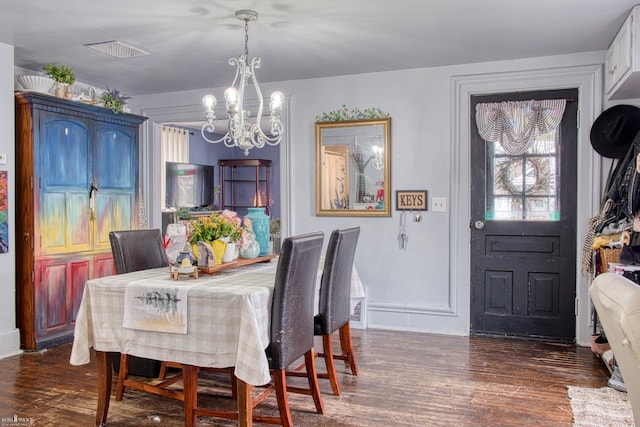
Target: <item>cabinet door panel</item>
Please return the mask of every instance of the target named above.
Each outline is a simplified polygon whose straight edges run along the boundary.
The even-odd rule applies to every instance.
[[[67,282],[71,284],[69,289],[70,295],[67,301],[69,301],[70,305],[68,313],[70,316],[67,323],[71,324],[75,323],[79,307],[81,302],[86,281],[90,279],[90,263],[88,259],[80,259],[70,263],[70,276]]]
[[[90,240],[87,231],[90,227],[89,220],[89,202],[87,193],[70,193],[67,199],[67,213],[69,229],[67,231],[67,240],[74,251],[86,250],[90,244]]]
[[[46,330],[57,327],[66,325],[66,263],[47,266],[43,275],[43,282],[46,298]]]
[[[115,126],[102,125],[98,132],[95,148],[96,161],[95,164],[95,173],[96,179],[101,189],[126,189],[132,191],[135,189],[137,168],[137,146],[135,143],[135,136],[132,129]]]
[[[89,168],[89,137],[88,124],[80,120],[62,115],[56,115],[43,113],[42,129],[43,133],[41,154],[42,164],[42,182],[44,189],[63,186],[88,188]]]
[[[42,134],[40,148],[40,205],[42,209],[40,213],[41,239],[40,246],[42,254],[53,254],[90,250],[90,224],[88,220],[89,186],[91,163],[89,152],[89,126],[86,120],[62,114],[43,112],[40,119]]]
[[[97,137],[95,144],[95,157],[94,166],[96,181],[99,188],[96,200],[96,210],[97,216],[94,249],[99,250],[110,250],[109,232],[116,230],[127,230],[135,227],[137,223],[137,209],[136,198],[138,163],[138,149],[136,141],[136,129],[101,122],[98,126]]]
[[[61,252],[65,250],[66,197],[64,193],[47,192],[42,195],[43,201],[42,206],[41,225],[43,241],[43,248],[45,252],[50,253]]]
[[[85,283],[90,278],[91,258],[86,256],[81,258],[49,260],[38,262],[35,287],[36,291],[37,336],[41,336],[71,329],[81,301]]]
[[[109,232],[116,230],[127,230],[132,228],[133,202],[133,195],[129,194],[120,194],[110,193],[108,194],[99,194],[96,200],[97,219],[96,242],[95,249],[110,249]]]
[[[94,261],[93,278],[115,275],[115,268],[113,258],[111,254],[103,254],[95,257]]]
[[[51,254],[84,251],[90,249],[88,199],[86,193],[58,192],[49,191],[43,194],[43,210],[40,218],[43,240],[41,246],[41,253]]]

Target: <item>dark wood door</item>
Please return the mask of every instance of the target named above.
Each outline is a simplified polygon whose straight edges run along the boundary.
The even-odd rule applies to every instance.
[[[575,337],[576,216],[577,108],[577,89],[473,96],[471,102],[472,127],[471,134],[471,332],[477,334],[500,335],[541,338],[571,342]],[[485,142],[480,136],[475,121],[475,107],[478,103],[510,101],[553,99],[568,99],[562,122],[556,131],[540,136],[525,154],[518,156],[508,155],[497,142]]]

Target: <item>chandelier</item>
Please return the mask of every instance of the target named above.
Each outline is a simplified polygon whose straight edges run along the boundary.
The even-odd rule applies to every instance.
[[[225,92],[226,105],[228,117],[228,132],[218,140],[209,139],[205,133],[213,133],[215,129],[214,122],[216,118],[214,110],[217,101],[214,95],[205,95],[202,101],[205,107],[205,117],[207,121],[202,127],[201,132],[204,139],[212,144],[222,142],[228,147],[237,147],[243,150],[247,156],[250,148],[262,148],[265,144],[276,145],[282,140],[282,124],[280,116],[285,95],[279,91],[274,91],[270,98],[270,134],[265,134],[261,128],[263,105],[262,93],[255,75],[255,70],[261,67],[260,57],[249,58],[248,51],[248,22],[258,19],[258,12],[251,10],[238,10],[235,14],[238,19],[245,22],[245,52],[237,58],[229,58],[229,64],[237,67],[235,76],[231,87],[227,88]],[[255,123],[250,122],[250,111],[245,108],[245,90],[250,80],[253,85],[259,102]]]

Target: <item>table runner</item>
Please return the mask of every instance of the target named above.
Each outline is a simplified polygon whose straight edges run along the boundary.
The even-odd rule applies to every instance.
[[[164,280],[158,279],[147,279],[131,282],[125,291],[124,313],[123,328],[161,332],[187,334],[188,298],[189,290],[198,283],[193,280],[189,282],[177,281],[168,278]]]

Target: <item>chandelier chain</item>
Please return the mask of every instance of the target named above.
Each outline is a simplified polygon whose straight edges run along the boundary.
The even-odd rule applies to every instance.
[[[245,19],[245,54],[246,58],[249,58],[248,47],[248,42],[249,38],[248,33],[249,26],[248,24],[249,20],[247,19]]]

